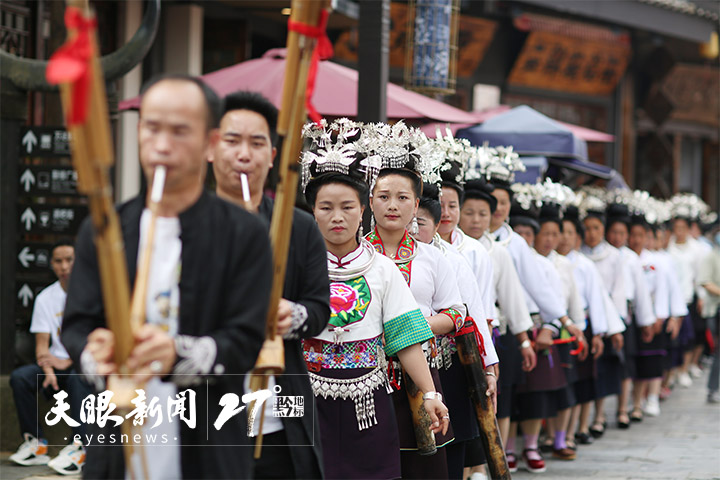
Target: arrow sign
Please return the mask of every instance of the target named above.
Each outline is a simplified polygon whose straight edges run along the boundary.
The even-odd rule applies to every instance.
[[[29,268],[30,264],[29,262],[33,262],[35,259],[35,254],[30,253],[30,249],[27,245],[19,252],[18,258],[21,263],[25,268]]]
[[[28,169],[26,169],[23,173],[20,178],[20,184],[24,184],[24,188],[25,192],[29,192],[30,190],[31,185],[35,184],[36,180],[35,181],[35,177],[32,172]]]
[[[21,142],[24,147],[25,145],[26,151],[29,155],[33,150],[38,141],[37,137],[35,135],[32,130],[28,130],[26,134],[23,137]]]
[[[17,298],[22,301],[23,307],[27,308],[29,303],[34,297],[33,292],[27,283],[23,284],[18,293]]]
[[[29,231],[33,223],[37,220],[35,215],[31,208],[27,207],[21,216],[21,223],[25,223],[25,229]]]

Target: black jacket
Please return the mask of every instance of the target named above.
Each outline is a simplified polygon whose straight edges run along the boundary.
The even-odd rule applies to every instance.
[[[242,377],[229,374],[244,374],[252,368],[263,342],[272,271],[270,245],[265,226],[258,218],[204,191],[195,204],[179,215],[182,245],[178,334],[191,339],[204,336],[212,338],[216,346],[216,355],[208,370],[197,372],[202,383],[198,386],[196,395],[197,427],[191,430],[181,421],[181,465],[184,478],[248,478],[251,471],[251,448],[218,446],[248,444],[245,414],[234,415],[218,432],[212,426],[221,410],[219,400],[223,394],[231,392],[243,395]],[[80,356],[90,332],[97,328],[106,326],[92,225],[87,218],[81,227],[76,244],[76,258],[70,282],[61,335],[62,341],[75,365],[80,365]],[[144,207],[144,193],[118,207],[130,282],[134,282],[138,249],[140,217]],[[89,446],[83,474],[87,478],[125,478],[122,447]],[[119,433],[119,429],[101,428],[89,425],[88,434]],[[208,384],[206,397],[205,373],[223,373],[227,375],[207,376]]]
[[[301,338],[310,338],[319,334],[327,325],[330,316],[329,293],[329,282],[327,268],[327,252],[325,242],[312,216],[305,212],[295,208],[283,294],[283,298],[303,305],[307,310],[308,318],[299,332]],[[282,418],[287,437],[296,477],[301,479],[322,478],[322,453],[317,414],[310,410],[314,405],[312,392],[303,355],[301,340],[284,340],[285,354],[285,373],[294,375],[286,375],[279,377],[277,382],[288,395],[301,395],[305,397],[305,416],[297,418]],[[264,197],[258,209],[259,215],[267,221],[269,227],[274,202],[269,197]],[[312,448],[291,447],[293,445],[313,445]]]

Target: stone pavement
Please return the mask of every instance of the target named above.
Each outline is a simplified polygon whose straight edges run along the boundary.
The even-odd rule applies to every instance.
[[[634,423],[629,430],[618,430],[614,422],[615,400],[606,402],[607,416],[609,423],[605,435],[590,446],[579,446],[578,459],[571,462],[547,459],[547,471],[543,474],[532,474],[523,469],[522,462],[518,472],[513,475],[513,479],[596,479],[629,480],[642,479],[665,480],[694,479],[720,479],[720,405],[706,403],[706,389],[707,377],[703,376],[689,389],[675,388],[671,397],[661,404],[662,413],[660,417],[645,419],[641,424]],[[17,466],[6,460],[11,452],[1,452],[0,457],[0,476],[3,480],[79,478],[78,476],[64,477],[56,474],[47,466],[23,467]]]
[[[720,479],[720,405],[706,403],[707,374],[695,381],[690,389],[675,388],[670,398],[661,403],[661,416],[653,418],[647,417],[640,423],[633,423],[629,430],[619,430],[615,424],[616,396],[605,404],[608,427],[602,438],[588,446],[578,445],[578,457],[574,462],[546,459],[547,472],[540,474],[532,474],[525,470],[521,461],[519,471],[513,474],[513,479],[521,480],[546,478],[601,479],[624,479],[629,480],[642,479],[667,480],[690,479]]]

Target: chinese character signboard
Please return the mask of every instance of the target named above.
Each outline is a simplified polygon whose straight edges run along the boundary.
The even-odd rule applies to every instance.
[[[508,82],[512,85],[590,95],[608,95],[613,92],[624,73],[631,56],[630,46],[622,42],[606,42],[594,39],[585,39],[544,31],[533,31],[529,35],[520,53],[508,78]]]

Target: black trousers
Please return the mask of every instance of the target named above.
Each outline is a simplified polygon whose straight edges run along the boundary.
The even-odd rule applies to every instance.
[[[44,418],[38,420],[38,395],[41,391],[48,400],[55,393],[51,387],[43,389],[42,384],[46,377],[41,367],[36,364],[29,364],[16,369],[11,373],[10,380],[21,432],[33,434],[38,438],[44,438],[42,426],[45,422]],[[70,405],[68,416],[81,424],[72,428],[73,434],[84,437],[86,424],[80,421],[80,408],[85,397],[91,393],[91,389],[73,368],[63,371],[55,370],[59,389],[64,390],[68,395],[65,401]]]
[[[263,436],[263,445],[260,459],[254,460],[254,479],[291,479],[296,477],[285,431],[280,431]]]

